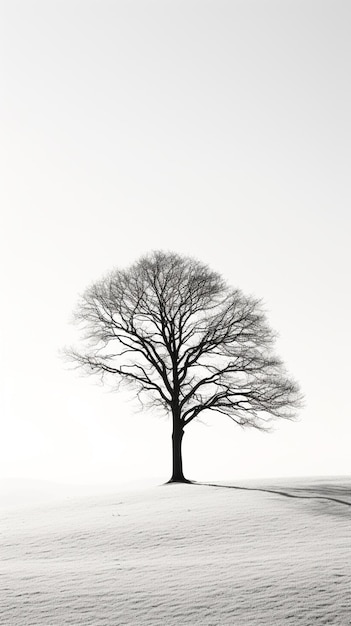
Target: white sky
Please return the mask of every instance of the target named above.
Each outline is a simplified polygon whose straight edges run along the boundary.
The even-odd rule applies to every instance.
[[[42,478],[66,482],[116,482],[151,477],[166,479],[170,476],[170,423],[150,413],[140,414],[128,397],[106,392],[91,380],[66,371],[57,351],[77,336],[69,321],[80,291],[114,266],[124,267],[148,250],[163,248],[195,256],[223,274],[231,284],[264,299],[271,325],[280,333],[277,350],[305,393],[306,405],[297,424],[278,422],[272,435],[240,430],[222,416],[189,426],[184,439],[185,474],[194,479],[323,474],[350,474],[350,404],[348,396],[350,365],[350,247],[351,43],[350,32],[351,4],[346,0],[117,0],[5,1],[1,2],[1,268],[1,401],[0,477]]]

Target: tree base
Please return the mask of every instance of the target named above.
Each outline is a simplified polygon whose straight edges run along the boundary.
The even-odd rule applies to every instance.
[[[187,479],[184,477],[180,477],[176,478],[172,477],[170,480],[165,483],[166,484],[177,483],[184,484],[192,484],[192,481]]]

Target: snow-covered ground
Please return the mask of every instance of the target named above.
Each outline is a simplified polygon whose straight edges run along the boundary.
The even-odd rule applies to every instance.
[[[3,505],[0,512],[0,622],[1,626],[128,625],[180,626],[185,625],[271,626],[276,625],[306,626],[319,625],[348,626],[351,622],[351,479],[319,479],[241,482],[221,487],[202,485],[166,485],[97,496],[72,497],[29,505]]]

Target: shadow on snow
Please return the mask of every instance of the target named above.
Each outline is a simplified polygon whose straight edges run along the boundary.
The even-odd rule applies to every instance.
[[[207,486],[217,488],[232,489],[250,491],[257,491],[279,495],[290,498],[315,499],[325,500],[348,506],[351,506],[351,502],[328,495],[319,495],[317,494],[309,495],[301,492],[321,490],[325,492],[332,491],[330,487],[321,485],[316,488],[311,487],[291,488],[295,493],[273,489],[267,489],[260,487],[248,487],[233,485],[225,485],[193,481],[186,481],[193,485]],[[336,490],[340,491],[346,495],[351,497],[351,489],[344,487],[338,488]]]

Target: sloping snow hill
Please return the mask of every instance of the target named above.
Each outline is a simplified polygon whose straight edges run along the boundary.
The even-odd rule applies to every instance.
[[[5,626],[106,626],[141,625],[262,626],[288,625],[295,626],[348,626],[351,622],[351,479],[346,479],[245,483],[217,487],[205,485],[166,485],[120,494],[75,498],[28,507],[2,508],[0,516],[0,623]]]

